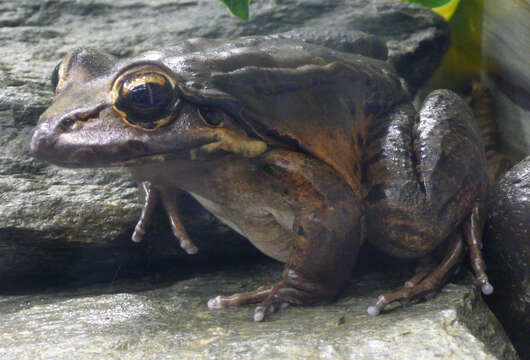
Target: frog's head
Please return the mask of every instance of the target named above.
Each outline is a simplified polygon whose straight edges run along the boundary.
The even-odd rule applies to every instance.
[[[179,76],[160,61],[161,53],[151,53],[126,63],[118,61],[115,57],[90,48],[79,48],[65,56],[52,74],[52,83],[55,93],[54,102],[41,116],[31,138],[29,147],[33,156],[65,167],[88,167],[130,165],[151,159],[160,160],[167,156],[181,156],[189,159],[201,154],[241,147],[248,137],[239,129],[232,117],[219,107],[204,104],[200,105],[184,98],[181,90],[183,83]],[[254,152],[262,152],[264,144],[253,143]]]

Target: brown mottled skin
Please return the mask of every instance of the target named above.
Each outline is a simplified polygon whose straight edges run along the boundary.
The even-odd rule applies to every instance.
[[[193,39],[167,50],[150,52],[129,60],[120,60],[92,49],[78,48],[65,57],[54,73],[55,101],[42,115],[29,143],[32,155],[64,167],[128,166],[146,195],[146,202],[132,239],[141,242],[157,200],[163,202],[174,233],[183,249],[192,254],[198,251],[180,221],[176,193],[186,191],[223,222],[249,239],[262,252],[286,264],[282,282],[261,287],[254,292],[215,297],[207,303],[212,308],[259,302],[253,319],[261,322],[266,314],[289,304],[308,304],[335,297],[349,276],[361,245],[366,239],[393,256],[420,259],[421,269],[400,291],[381,296],[367,311],[374,316],[389,302],[429,296],[441,287],[450,270],[462,260],[465,238],[471,250],[473,268],[484,293],[491,292],[480,252],[484,205],[487,183],[483,145],[469,109],[457,95],[445,90],[430,93],[418,114],[411,106],[406,88],[388,63],[359,55],[342,53],[307,43],[269,37],[253,37],[230,40]]]

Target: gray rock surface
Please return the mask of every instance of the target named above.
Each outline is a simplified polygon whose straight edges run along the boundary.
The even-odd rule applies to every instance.
[[[339,35],[355,31],[362,31],[382,37],[389,49],[388,57],[408,80],[413,88],[426,80],[438,65],[448,43],[448,27],[441,18],[421,6],[390,0],[369,1],[365,0],[288,0],[280,2],[258,0],[252,1],[252,20],[246,23],[235,18],[217,1],[171,0],[79,0],[28,0],[24,1],[0,1],[0,204],[0,277],[4,286],[20,279],[28,279],[28,275],[73,276],[77,273],[116,268],[130,264],[155,263],[161,258],[184,255],[171,237],[165,217],[161,215],[144,244],[133,245],[128,240],[140,211],[135,186],[124,169],[71,170],[58,168],[29,158],[26,145],[28,137],[40,114],[52,100],[49,80],[52,69],[69,50],[79,46],[93,46],[121,57],[125,57],[191,37],[224,37],[293,31],[317,32],[321,41],[348,48],[351,36]],[[193,237],[203,253],[209,248],[218,248],[218,244],[235,243],[240,249],[242,241],[216,222],[206,213],[197,210],[187,221]],[[185,202],[184,209],[196,208],[192,202]]]
[[[259,285],[277,280],[280,270],[279,264],[270,263],[233,270],[225,270],[197,275],[175,282],[170,279],[144,279],[140,281],[112,283],[60,292],[51,291],[37,295],[0,296],[0,358],[7,360],[46,359],[62,360],[71,359],[254,359],[460,359],[517,359],[517,355],[504,334],[502,328],[483,302],[481,297],[471,284],[470,274],[463,273],[458,284],[448,284],[438,296],[429,302],[414,304],[405,309],[398,306],[376,317],[367,316],[366,309],[379,294],[402,284],[403,278],[395,277],[389,281],[376,272],[351,280],[345,292],[335,302],[309,307],[291,307],[273,315],[264,323],[252,322],[253,306],[214,310],[207,310],[206,301],[211,296],[253,289]]]
[[[484,252],[490,278],[495,290],[494,294],[486,299],[505,327],[515,346],[523,358],[530,357],[530,297],[530,155],[523,160],[517,164],[500,179],[489,199],[489,208],[487,234],[484,244]]]

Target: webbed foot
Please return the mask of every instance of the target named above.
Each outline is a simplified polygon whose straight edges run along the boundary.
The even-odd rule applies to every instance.
[[[301,305],[313,303],[319,299],[306,290],[298,289],[288,284],[284,280],[273,285],[263,286],[252,292],[238,293],[228,296],[219,296],[212,298],[208,301],[208,308],[213,309],[257,303],[259,303],[255,310],[253,318],[255,322],[260,322],[264,320],[267,315],[286,308],[291,304]]]
[[[436,292],[440,289],[453,268],[459,264],[464,253],[464,245],[461,235],[458,231],[450,237],[450,242],[443,259],[439,265],[435,266],[431,263],[419,271],[415,276],[408,280],[400,290],[379,296],[375,304],[368,307],[367,311],[369,315],[374,316],[378,315],[385,306],[396,301],[406,304],[412,300],[421,298],[430,299],[434,297]]]

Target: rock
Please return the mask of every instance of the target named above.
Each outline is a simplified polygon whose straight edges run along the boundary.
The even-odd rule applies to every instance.
[[[78,46],[92,46],[121,57],[130,56],[191,37],[223,37],[285,32],[308,29],[326,29],[320,39],[339,46],[357,42],[350,33],[361,31],[382,37],[389,49],[388,57],[397,67],[413,88],[427,79],[438,64],[448,42],[448,27],[439,16],[417,5],[389,0],[370,1],[366,0],[323,2],[319,0],[291,0],[273,3],[267,0],[252,1],[252,21],[243,22],[234,17],[217,1],[171,0],[76,1],[60,0],[28,0],[22,2],[0,1],[0,40],[2,55],[0,67],[0,202],[0,279],[3,286],[49,277],[73,277],[100,272],[108,277],[118,268],[124,271],[130,266],[150,267],[176,257],[195,262],[202,257],[188,257],[179,249],[171,235],[164,215],[160,214],[143,244],[131,244],[129,239],[140,212],[135,186],[124,169],[62,169],[34,160],[28,155],[27,144],[29,133],[52,98],[49,82],[50,75],[57,62],[70,50]],[[189,199],[184,202],[187,225],[207,262],[211,262],[209,248],[220,256],[255,256],[245,241],[214,220]]]
[[[324,28],[312,27],[302,28],[279,34],[278,37],[283,38],[299,40],[335,49],[340,51],[358,54],[382,60],[388,60],[388,49],[384,41],[380,38],[363,32],[353,31],[344,33],[327,27]]]
[[[485,259],[488,266],[488,274],[495,289],[494,294],[487,299],[492,308],[503,324],[520,354],[530,355],[530,344],[528,340],[530,332],[530,191],[530,155],[515,166],[500,179],[489,200],[489,209],[488,224],[484,249]]]
[[[390,274],[373,273],[351,280],[345,292],[334,302],[310,307],[290,307],[270,316],[265,322],[257,324],[252,321],[254,306],[209,310],[206,305],[207,298],[217,295],[253,289],[259,285],[277,280],[281,271],[278,263],[266,263],[258,266],[243,266],[198,275],[172,276],[111,283],[62,291],[55,289],[45,293],[5,296],[0,300],[0,357],[5,360],[34,359],[169,359],[354,359],[518,359],[517,355],[498,322],[485,305],[479,293],[474,287],[469,273],[464,273],[458,284],[449,284],[431,301],[411,305],[404,309],[398,306],[376,317],[369,317],[365,310],[381,292],[386,292],[401,284],[404,279],[393,275],[389,281],[384,278]]]
[[[530,44],[528,40],[530,36],[530,8],[527,1],[515,0],[498,1],[492,0],[483,0],[482,49],[485,70],[484,81],[493,92],[495,100],[495,107],[498,114],[502,114],[502,120],[499,124],[505,151],[518,160],[530,154]]]

